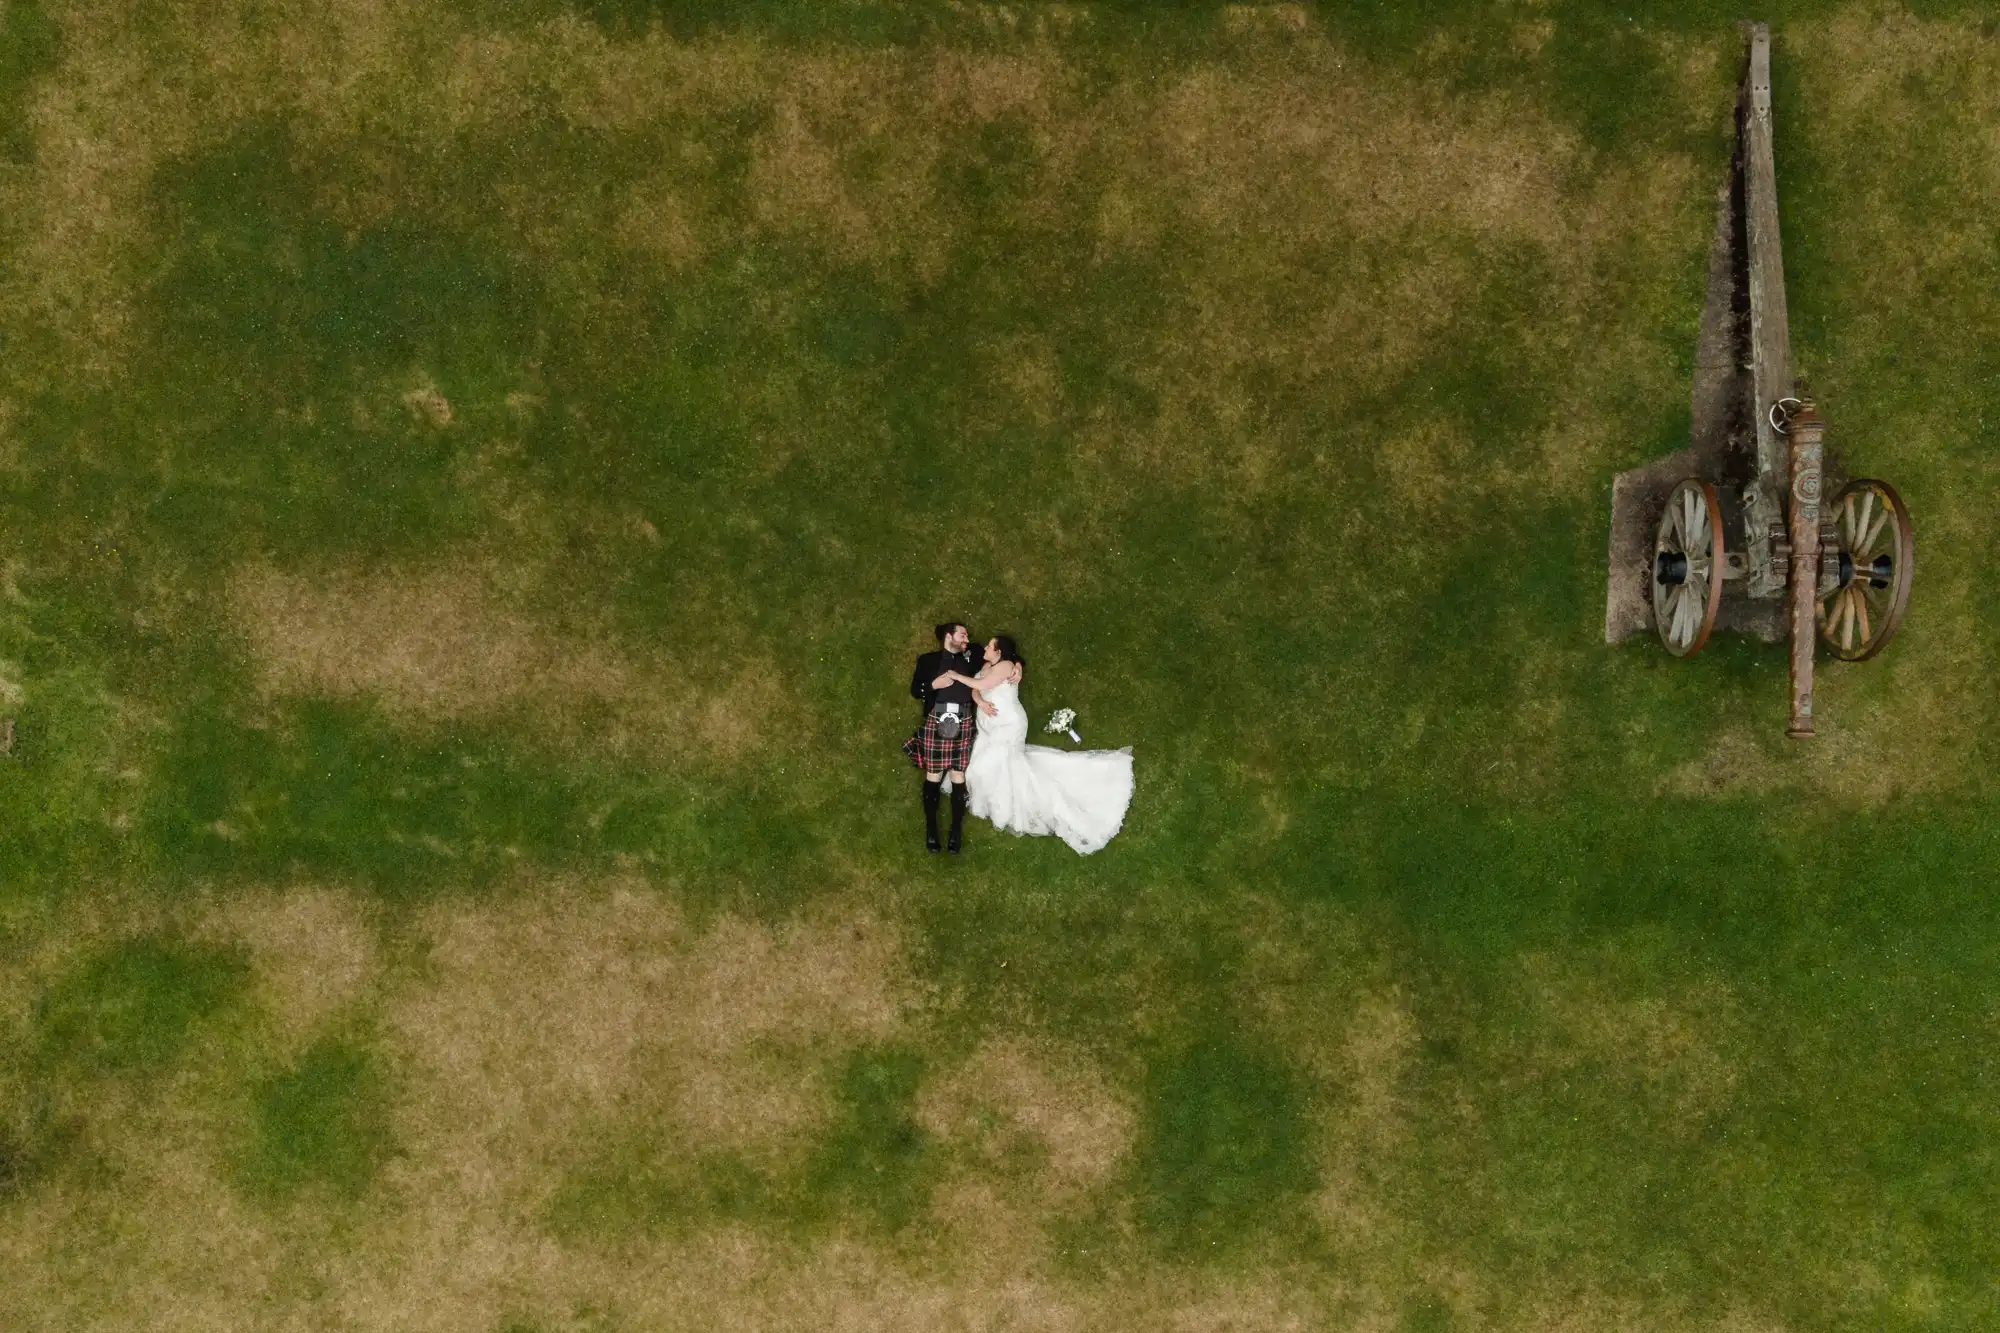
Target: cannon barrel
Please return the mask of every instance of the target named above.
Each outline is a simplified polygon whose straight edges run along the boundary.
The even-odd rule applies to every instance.
[[[1787,531],[1791,542],[1789,576],[1791,717],[1786,733],[1793,738],[1813,737],[1813,673],[1818,634],[1817,615],[1820,556],[1820,505],[1822,481],[1824,425],[1812,402],[1806,400],[1789,419],[1790,479]]]
[[[1750,417],[1755,433],[1755,476],[1746,491],[1745,544],[1750,567],[1748,590],[1751,597],[1777,599],[1786,585],[1774,558],[1790,475],[1787,440],[1773,416],[1772,408],[1791,403],[1793,394],[1788,319],[1773,142],[1769,28],[1764,23],[1748,24],[1749,55],[1739,107],[1739,155],[1744,209],[1743,230],[1751,383]]]

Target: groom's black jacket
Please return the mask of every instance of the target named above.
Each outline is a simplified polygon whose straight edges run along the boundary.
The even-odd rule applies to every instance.
[[[921,701],[926,717],[937,703],[958,702],[961,714],[970,715],[974,711],[971,687],[955,682],[934,689],[931,682],[948,669],[970,677],[978,675],[978,665],[969,644],[966,652],[954,654],[941,650],[921,655],[917,660],[910,688],[911,697]]]

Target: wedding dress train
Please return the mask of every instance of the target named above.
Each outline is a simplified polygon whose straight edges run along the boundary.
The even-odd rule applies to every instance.
[[[1013,683],[1003,683],[985,693],[998,715],[981,717],[965,776],[969,811],[1000,828],[1022,835],[1057,835],[1076,851],[1086,855],[1103,848],[1120,829],[1134,788],[1131,749],[1071,751],[1027,744],[1028,720]]]

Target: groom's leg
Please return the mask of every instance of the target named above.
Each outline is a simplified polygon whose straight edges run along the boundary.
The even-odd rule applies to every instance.
[[[961,850],[963,820],[967,806],[967,794],[962,771],[950,775],[953,782],[951,797],[951,821],[948,848],[949,852],[956,854]]]
[[[938,829],[938,811],[940,799],[940,782],[943,774],[926,774],[922,789],[922,802],[925,814],[927,851],[935,852],[941,849]]]

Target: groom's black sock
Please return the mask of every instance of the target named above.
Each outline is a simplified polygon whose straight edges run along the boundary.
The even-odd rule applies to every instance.
[[[938,811],[940,799],[940,782],[927,779],[922,783],[922,802],[925,813],[926,825],[926,843],[927,849],[934,852],[940,850],[940,841],[938,831]]]
[[[951,853],[958,853],[961,847],[962,825],[967,806],[966,788],[963,782],[954,784],[951,796],[951,821],[948,848]]]

